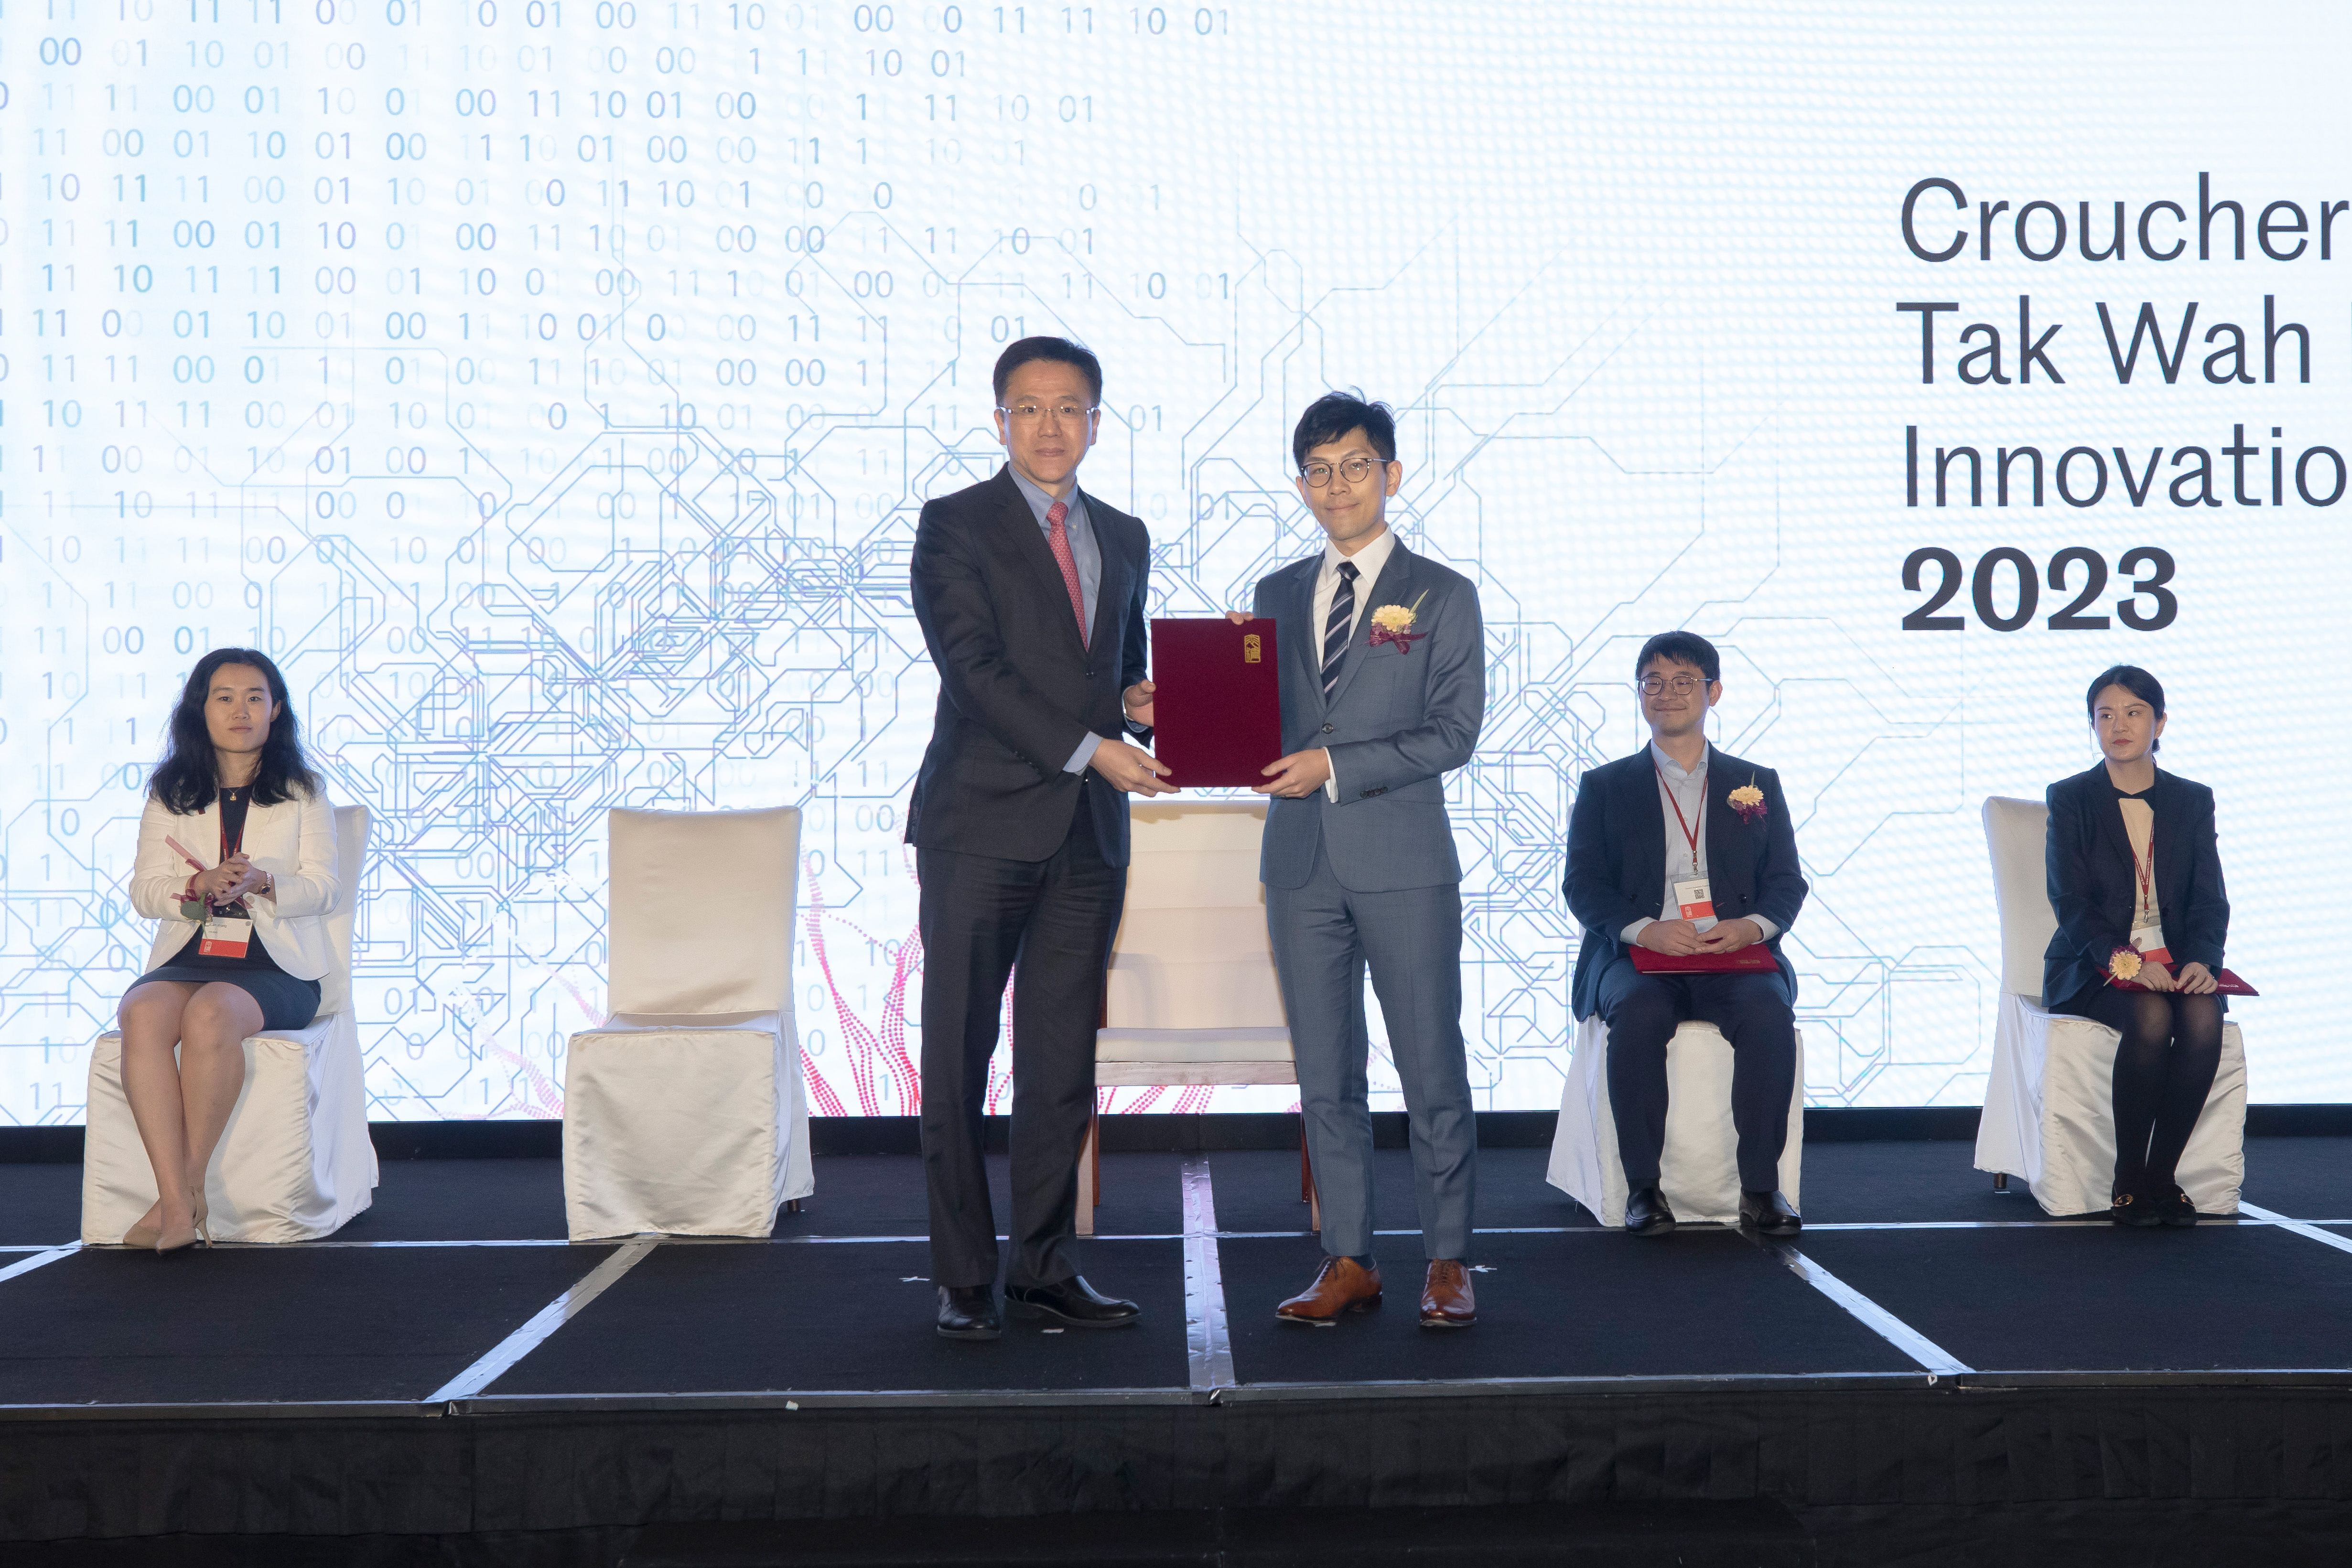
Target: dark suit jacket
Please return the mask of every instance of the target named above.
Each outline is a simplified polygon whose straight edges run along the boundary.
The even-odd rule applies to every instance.
[[[1596,1010],[1602,974],[1627,949],[1619,934],[1635,919],[1658,917],[1664,888],[1667,823],[1651,750],[1646,744],[1639,753],[1588,771],[1580,783],[1570,821],[1565,892],[1570,909],[1584,930],[1572,985],[1572,1010],[1580,1021]],[[1710,747],[1704,832],[1712,901],[1720,919],[1760,915],[1780,928],[1767,945],[1778,960],[1791,1004],[1798,989],[1794,970],[1781,952],[1781,936],[1794,922],[1809,890],[1798,860],[1790,817],[1777,773]],[[1745,821],[1726,800],[1730,791],[1751,782],[1764,794],[1764,816],[1758,821]]]
[[[1262,845],[1262,878],[1268,885],[1297,889],[1308,881],[1318,842],[1340,884],[1356,892],[1380,892],[1458,883],[1463,878],[1444,800],[1444,774],[1465,765],[1475,750],[1484,716],[1486,656],[1479,598],[1471,580],[1397,542],[1370,593],[1328,703],[1321,685],[1321,635],[1312,612],[1322,552],[1271,573],[1256,585],[1255,614],[1276,621],[1282,744],[1286,755],[1319,747],[1328,750],[1339,793],[1333,802],[1319,789],[1304,799],[1271,799]],[[1415,639],[1407,653],[1391,643],[1373,648],[1374,613],[1385,605],[1416,606]]]
[[[1007,469],[988,481],[924,504],[912,557],[913,608],[941,682],[933,729],[908,808],[906,841],[921,847],[1028,862],[1049,860],[1066,839],[1082,789],[1087,791],[1101,853],[1115,867],[1129,863],[1127,798],[1092,770],[1072,775],[1064,767],[1087,733],[1115,738],[1126,734],[1121,693],[1146,674],[1149,537],[1142,522],[1088,494],[1084,497],[1102,566],[1090,640],[1082,643],[1064,579],[1034,514]]]
[[[2137,885],[2128,836],[2104,763],[2047,788],[2046,877],[2057,928],[2045,951],[2043,1003],[2053,1009],[2103,977],[2114,949],[2127,945]],[[2153,876],[2166,945],[2176,964],[2200,962],[2218,974],[2221,967],[2230,910],[2219,861],[2212,789],[2159,769],[2151,795]]]

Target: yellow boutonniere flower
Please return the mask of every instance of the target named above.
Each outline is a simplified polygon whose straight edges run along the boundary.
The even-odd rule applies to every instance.
[[[1402,605],[1391,604],[1378,607],[1372,612],[1373,622],[1378,625],[1392,632],[1407,631],[1416,622],[1415,609]]]
[[[1734,789],[1727,797],[1727,802],[1743,821],[1751,823],[1759,820],[1766,814],[1765,796],[1751,779],[1749,784]]]
[[[2133,947],[2120,946],[2112,952],[2108,964],[2108,971],[2115,979],[2128,982],[2136,979],[2143,966],[2141,955]]]

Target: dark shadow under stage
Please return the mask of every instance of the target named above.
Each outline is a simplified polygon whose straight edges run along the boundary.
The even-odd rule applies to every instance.
[[[1310,1562],[1383,1520],[1349,1557],[1416,1562],[1414,1525],[1459,1542],[1446,1509],[1590,1548],[1581,1556],[1487,1551],[1486,1561],[1643,1562],[1644,1510],[1673,1509],[1738,1546],[1686,1562],[1982,1561],[1951,1552],[2022,1509],[2078,1563],[2105,1562],[2118,1509],[2183,1553],[2208,1530],[2284,1531],[2267,1561],[2342,1561],[2352,1531],[2352,1137],[2253,1137],[2243,1218],[2181,1232],[2045,1218],[2022,1193],[1996,1194],[1958,1138],[1808,1144],[1802,1236],[1785,1245],[1700,1226],[1650,1241],[1605,1231],[1543,1180],[1545,1147],[1482,1149],[1475,1331],[1430,1334],[1414,1322],[1421,1260],[1405,1153],[1381,1153],[1378,1198],[1387,1307],[1326,1331],[1280,1325],[1272,1311],[1316,1266],[1293,1151],[1239,1147],[1106,1154],[1099,1236],[1080,1244],[1085,1272],[1144,1306],[1140,1326],[1118,1333],[1059,1332],[1014,1319],[997,1343],[950,1343],[932,1334],[919,1166],[910,1153],[820,1154],[815,1197],[769,1239],[567,1244],[555,1159],[386,1158],[374,1207],[330,1241],[292,1248],[226,1247],[170,1258],[77,1246],[79,1165],[0,1163],[0,1533],[7,1562],[231,1561],[263,1540],[312,1562]],[[882,1548],[930,1517],[1055,1515],[1061,1536],[1024,1531],[1001,1557]],[[1916,1540],[1908,1556],[1841,1555],[1853,1531]],[[1331,1521],[1314,1551],[1277,1545],[1302,1518]],[[1113,1544],[1098,1514],[1170,1521]],[[768,1522],[886,1517],[898,1533]],[[170,1537],[176,1558],[125,1555]]]

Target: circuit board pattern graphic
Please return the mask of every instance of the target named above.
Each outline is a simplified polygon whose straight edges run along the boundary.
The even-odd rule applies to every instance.
[[[181,672],[208,645],[254,642],[281,662],[335,798],[374,813],[354,976],[375,1117],[557,1116],[567,1034],[603,1019],[605,811],[799,805],[806,814],[796,982],[814,1110],[898,1113],[916,1104],[920,954],[902,813],[937,689],[907,593],[919,504],[994,472],[988,371],[1004,340],[1049,330],[1087,340],[1108,366],[1103,438],[1081,481],[1152,528],[1154,614],[1212,615],[1321,541],[1287,481],[1289,423],[1327,386],[1356,386],[1397,406],[1408,479],[1391,514],[1408,540],[1479,581],[1490,638],[1490,706],[1479,755],[1448,787],[1467,867],[1466,1019],[1482,1105],[1556,1105],[1570,1034],[1561,846],[1578,776],[1637,745],[1628,665],[1642,636],[1680,623],[1717,637],[1728,662],[1721,743],[1783,768],[1816,894],[1797,930],[1810,1093],[1823,1103],[1973,1103],[1981,1092],[1998,963],[1953,699],[1891,705],[1876,686],[1932,687],[1917,649],[1890,649],[1887,570],[1866,535],[1893,515],[1876,481],[1838,501],[1863,524],[1826,548],[1794,525],[1792,450],[1859,439],[1785,385],[1788,341],[1741,330],[1755,298],[1649,223],[1633,150],[1664,130],[1638,110],[1687,46],[1622,7],[1575,27],[1528,7],[995,7],[500,0],[59,0],[0,15],[0,649],[5,649],[0,1113],[19,1124],[79,1119],[86,1045],[143,963],[149,932],[123,903],[145,771]],[[1375,103],[1319,104],[1295,74],[1344,21],[1421,62]],[[1957,866],[1970,913],[1927,943],[1900,936],[1885,883],[1922,844]],[[1116,1109],[1283,1109],[1287,1090],[1120,1091]],[[1929,802],[1888,788],[1887,758],[1951,776]],[[1726,37],[1697,68],[1732,70],[1744,45]]]

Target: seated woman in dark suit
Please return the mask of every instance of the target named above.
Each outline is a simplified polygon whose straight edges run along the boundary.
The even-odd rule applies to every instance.
[[[2223,1001],[2215,992],[2230,915],[2218,854],[2211,789],[2158,768],[2152,757],[2165,726],[2164,690],[2151,673],[2118,664],[2093,680],[2086,696],[2092,730],[2105,755],[2102,765],[2048,787],[2047,881],[2058,926],[2045,952],[2043,996],[2053,1011],[2090,1018],[2121,1032],[2112,1082],[2116,1155],[2110,1217],[2120,1224],[2190,1226],[2198,1215],[2175,1180],[2176,1169],[2215,1077],[2221,1049]],[[2109,985],[2110,973],[2131,968],[2126,947],[2140,955],[2134,991]]]

